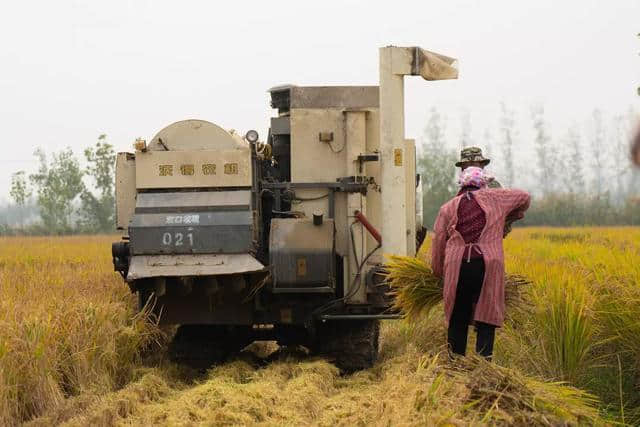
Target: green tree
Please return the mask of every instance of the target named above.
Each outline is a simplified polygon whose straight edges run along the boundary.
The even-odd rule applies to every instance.
[[[24,206],[27,200],[31,197],[32,193],[27,181],[26,175],[24,171],[19,171],[12,174],[11,184],[10,195],[15,202],[19,206]]]
[[[10,193],[11,197],[19,208],[23,208],[32,195],[32,191],[29,186],[26,175],[24,171],[18,171],[12,175]],[[18,221],[21,226],[24,224],[24,217],[20,216]]]
[[[428,227],[432,226],[442,204],[448,200],[454,195],[456,190],[455,181],[456,169],[454,165],[456,160],[456,155],[455,151],[447,148],[444,137],[445,121],[436,108],[431,108],[427,124],[424,131],[422,143],[423,153],[417,164],[422,177],[423,186],[424,224]]]
[[[544,107],[541,105],[532,107],[531,112],[535,136],[534,142],[538,163],[538,181],[542,188],[543,195],[547,196],[554,192],[556,181],[559,172],[565,170],[562,166],[560,157],[556,147],[553,146],[545,115]]]
[[[467,109],[463,109],[460,118],[461,120],[460,149],[474,145],[474,142],[472,138],[472,129],[470,111]]]
[[[606,145],[606,132],[603,118],[603,114],[601,110],[597,109],[592,112],[592,120],[590,144],[591,157],[594,174],[593,181],[593,186],[596,196],[601,196],[604,191],[603,181],[605,177]]]
[[[40,160],[40,166],[38,172],[30,175],[30,181],[36,187],[37,200],[40,210],[40,214],[44,227],[50,232],[58,233],[71,231],[71,216],[73,212],[73,203],[77,196],[83,191],[84,187],[82,180],[83,173],[78,162],[71,149],[67,148],[61,152],[53,154],[51,162],[47,163],[47,156],[43,150],[39,149],[33,154]]]
[[[114,173],[116,156],[113,146],[106,141],[106,134],[101,134],[95,146],[85,149],[84,154],[88,164],[85,172],[93,181],[97,194],[85,188],[81,195],[81,225],[86,231],[101,232],[108,232],[113,230],[115,226],[115,214]]]
[[[624,115],[615,115],[612,119],[612,126],[611,143],[613,150],[610,151],[612,163],[613,181],[615,182],[615,188],[613,192],[615,203],[619,204],[624,200],[626,179],[627,171],[631,169],[632,165],[628,156],[627,144],[629,140],[625,126]]]
[[[565,191],[580,193],[585,193],[584,163],[583,148],[581,142],[581,135],[576,125],[572,125],[567,132],[567,146],[569,153],[569,155],[566,161],[568,179],[565,183]]]
[[[513,148],[515,137],[515,114],[513,110],[508,109],[507,105],[503,102],[501,103],[500,132],[502,137],[501,142],[502,159],[503,163],[503,169],[505,172],[505,182],[501,183],[507,186],[511,186],[514,185],[515,177],[515,168],[514,163]]]

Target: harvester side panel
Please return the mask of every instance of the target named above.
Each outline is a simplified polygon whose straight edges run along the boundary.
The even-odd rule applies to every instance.
[[[366,195],[366,215],[369,221],[377,230],[381,230],[383,226],[381,215],[381,201],[382,195],[379,186],[381,178],[380,165],[380,161],[371,161],[364,164],[366,175],[375,179]],[[366,153],[378,153],[380,144],[379,131],[379,111],[377,108],[367,112],[366,129]],[[377,243],[370,233],[365,233],[366,239],[366,247],[368,251],[376,247]],[[377,251],[369,260],[369,264],[377,264],[383,262],[381,251]]]
[[[310,86],[304,87],[292,86],[290,97],[290,108],[295,109],[312,108],[316,109],[327,108],[354,109],[361,109],[375,107],[379,106],[379,92],[377,86]]]
[[[336,233],[335,238],[336,253],[344,257],[344,281],[347,293],[356,278],[359,263],[378,245],[359,223],[352,227],[356,211],[362,212],[377,229],[383,228],[380,216],[381,197],[380,190],[380,163],[376,160],[379,147],[379,135],[378,88],[374,86],[354,87],[292,87],[291,92],[290,124],[291,128],[291,182],[296,183],[311,183],[334,182],[340,179],[361,179],[372,180],[365,194],[340,194],[334,200]],[[296,190],[296,195],[301,201],[295,205],[297,211],[302,211],[308,219],[317,210],[329,214],[329,200],[325,197],[326,189],[312,189]],[[366,286],[357,285],[359,292],[350,298],[349,302],[359,304],[367,303]],[[361,277],[373,266],[383,261],[381,253],[375,253],[362,268]]]
[[[222,150],[182,151],[148,151],[137,155],[136,176],[137,189],[197,188],[216,187],[251,187],[252,183],[251,162],[251,153],[248,147],[244,149]]]
[[[136,255],[143,254],[248,253],[253,249],[253,216],[250,205],[251,192],[247,190],[230,191],[169,192],[151,193],[139,193],[135,213],[129,228],[131,240],[131,254]]]
[[[115,184],[116,206],[116,228],[126,233],[129,222],[134,212],[136,201],[136,186],[135,182],[136,174],[136,170],[135,155],[131,153],[122,152],[117,154],[116,163],[116,179]]]
[[[145,254],[234,253],[249,253],[252,248],[252,232],[253,218],[250,210],[241,211],[201,212],[178,214],[136,214],[129,228],[132,255]],[[167,221],[176,221],[168,225]]]
[[[274,288],[291,287],[334,287],[335,262],[334,241],[334,221],[326,218],[321,224],[315,225],[310,218],[281,218],[272,220],[271,224],[270,245],[270,264],[272,268],[273,284]]]
[[[407,243],[407,256],[415,256],[416,252],[416,212],[415,208],[416,204],[416,150],[414,139],[405,139],[405,157],[406,163],[405,167],[406,205]]]

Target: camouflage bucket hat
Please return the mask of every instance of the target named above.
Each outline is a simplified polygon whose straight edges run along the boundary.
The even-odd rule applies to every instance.
[[[466,147],[461,150],[460,155],[460,160],[455,165],[456,167],[460,167],[467,163],[472,162],[478,162],[485,166],[490,163],[490,159],[484,158],[482,152],[482,150],[478,147]]]

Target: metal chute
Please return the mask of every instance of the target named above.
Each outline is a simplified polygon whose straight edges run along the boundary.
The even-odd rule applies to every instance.
[[[452,79],[458,79],[458,63],[457,59],[416,47],[415,46],[414,54],[413,75],[420,75],[426,80],[430,81]]]

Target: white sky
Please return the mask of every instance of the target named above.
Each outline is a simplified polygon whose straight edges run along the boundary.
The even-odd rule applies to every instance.
[[[460,59],[460,80],[430,83],[414,77],[406,85],[407,136],[420,137],[428,108],[434,104],[449,115],[449,124],[455,129],[461,109],[469,109],[474,133],[479,139],[487,126],[495,128],[499,101],[505,101],[526,119],[529,104],[544,102],[553,129],[562,129],[574,121],[581,121],[596,107],[613,114],[640,105],[636,90],[640,82],[639,0],[489,1],[450,0],[405,2],[401,1],[187,1],[116,0],[104,1],[61,0],[51,1],[4,1],[0,3],[0,199],[7,196],[11,172],[36,168],[32,154],[37,146],[53,152],[70,145],[78,155],[103,132],[120,151],[129,150],[134,139],[139,136],[149,139],[166,124],[187,118],[202,118],[241,132],[253,127],[265,135],[270,114],[266,89],[285,82],[301,85],[378,84],[377,48],[386,45],[417,45]]]

